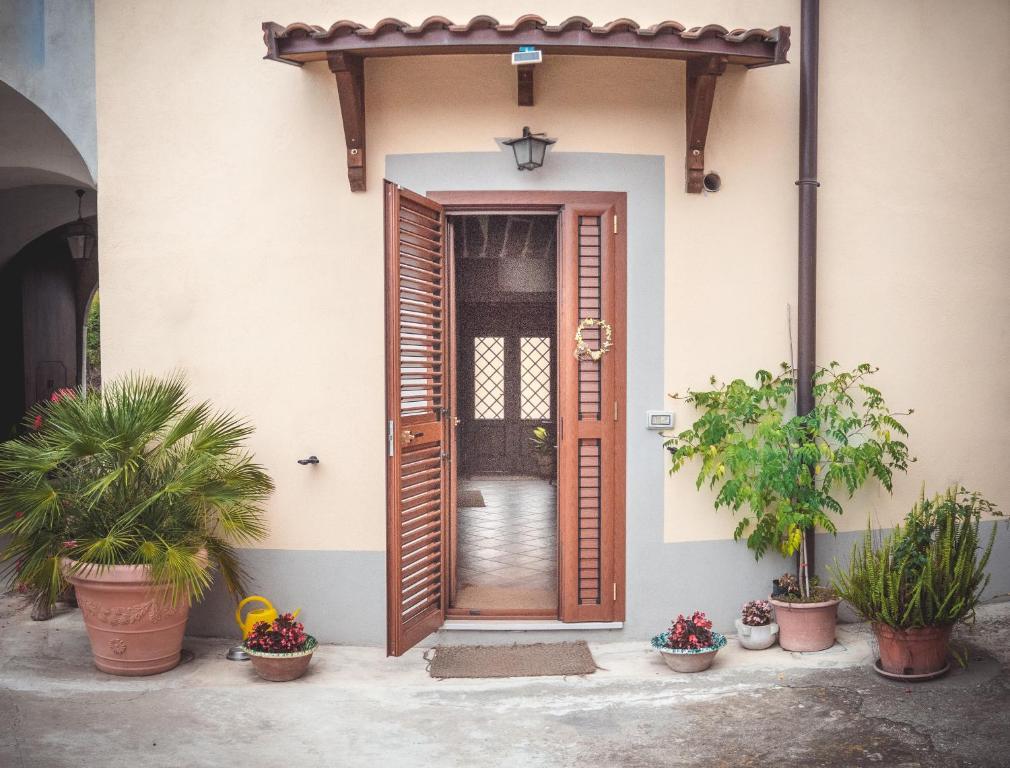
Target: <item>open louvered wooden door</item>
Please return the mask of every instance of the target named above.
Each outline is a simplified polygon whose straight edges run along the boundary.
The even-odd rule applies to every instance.
[[[385,187],[386,312],[387,492],[387,653],[398,656],[443,624],[448,599],[447,544],[451,487],[448,457],[449,448],[450,320],[449,284],[451,268],[446,259],[445,213],[439,204],[387,181]]]
[[[625,284],[624,195],[592,194],[592,202],[568,201],[562,211],[561,285],[558,317],[559,361],[559,436],[560,620],[568,622],[623,621],[625,608],[624,575],[625,349]],[[589,318],[606,321],[612,329],[612,348],[597,361],[574,357],[575,337],[580,321]],[[599,349],[604,341],[601,327],[583,329],[583,338],[590,349]]]

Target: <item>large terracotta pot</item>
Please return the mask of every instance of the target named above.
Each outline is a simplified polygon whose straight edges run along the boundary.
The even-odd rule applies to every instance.
[[[68,560],[64,562],[69,578],[74,587],[90,641],[95,665],[106,673],[127,676],[152,675],[172,669],[180,662],[183,637],[189,612],[189,602],[180,602],[173,607],[167,586],[156,586],[151,580],[149,567],[140,565],[86,566],[76,574],[69,571],[75,564]]]
[[[952,629],[952,625],[898,630],[883,624],[874,623],[872,626],[878,645],[880,657],[880,666],[884,672],[901,676],[922,676],[937,673],[946,668],[950,637]]]
[[[835,632],[837,621],[837,610],[840,600],[836,599],[813,603],[782,601],[773,598],[769,599],[776,610],[776,622],[779,627],[779,644],[786,651],[811,652],[829,649],[835,642]]]

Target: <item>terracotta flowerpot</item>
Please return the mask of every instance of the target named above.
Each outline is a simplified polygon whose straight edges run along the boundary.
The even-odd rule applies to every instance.
[[[293,653],[267,653],[243,647],[251,658],[253,668],[262,679],[274,682],[284,682],[294,680],[302,676],[306,672],[317,644],[316,639],[309,635],[304,650]]]
[[[773,622],[766,625],[754,626],[744,624],[742,620],[738,618],[735,622],[739,642],[742,647],[754,650],[761,650],[771,647],[776,641],[779,631],[778,625]]]
[[[666,632],[652,639],[652,646],[659,651],[664,661],[672,671],[687,673],[700,672],[708,669],[713,663],[718,652],[726,643],[726,637],[713,631],[713,645],[709,648],[701,650],[685,650],[665,647],[666,639]]]
[[[836,598],[831,600],[813,603],[783,601],[772,598],[769,600],[776,609],[776,618],[779,629],[779,644],[785,651],[812,652],[828,649],[834,644],[837,619],[837,610],[840,600]]]
[[[182,642],[189,611],[188,601],[172,605],[169,587],[152,583],[149,567],[140,565],[86,566],[76,574],[69,571],[76,563],[65,559],[64,564],[75,591],[89,637],[95,665],[102,671],[115,675],[136,676],[156,674],[174,668],[180,662]]]
[[[915,628],[899,630],[883,624],[874,623],[872,626],[878,645],[880,657],[880,666],[883,671],[892,675],[907,676],[925,676],[940,672],[946,668],[952,625]]]

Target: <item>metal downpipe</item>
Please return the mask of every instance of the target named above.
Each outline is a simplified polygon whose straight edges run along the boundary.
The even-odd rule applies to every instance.
[[[819,24],[820,0],[801,0],[800,92],[799,127],[798,231],[797,404],[798,415],[805,415],[813,409],[813,380],[816,356],[816,263],[817,229],[817,160]],[[814,533],[810,530],[807,534],[808,572],[814,574]]]

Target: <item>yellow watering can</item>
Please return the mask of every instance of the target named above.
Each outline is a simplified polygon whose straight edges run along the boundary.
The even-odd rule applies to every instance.
[[[235,616],[236,621],[242,631],[243,639],[248,637],[257,623],[261,622],[272,623],[279,615],[269,600],[261,596],[254,596],[245,597],[237,606]],[[258,602],[263,604],[267,607],[255,610],[250,609],[243,620],[241,613],[244,606],[253,602]],[[292,615],[297,616],[301,609],[296,609]]]

